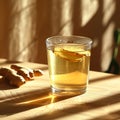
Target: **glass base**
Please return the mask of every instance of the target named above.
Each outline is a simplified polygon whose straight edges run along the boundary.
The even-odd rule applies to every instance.
[[[84,94],[86,92],[86,88],[84,88],[77,90],[65,90],[57,89],[53,87],[51,88],[52,90],[52,94],[62,95],[66,95],[64,94],[69,95],[77,95]]]

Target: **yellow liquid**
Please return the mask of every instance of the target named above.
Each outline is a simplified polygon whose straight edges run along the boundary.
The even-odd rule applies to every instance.
[[[87,84],[88,78],[88,74],[90,58],[90,51],[86,51],[80,46],[79,46],[75,44],[63,44],[59,45],[54,47],[54,48],[52,47],[47,50],[48,56],[48,60],[49,70],[51,86],[56,89],[59,90],[65,90],[71,91],[76,90],[85,89]]]

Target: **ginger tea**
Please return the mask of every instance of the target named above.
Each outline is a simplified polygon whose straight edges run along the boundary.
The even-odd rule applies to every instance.
[[[53,90],[54,89],[57,91],[79,91],[85,92],[87,84],[88,79],[88,75],[90,59],[90,50],[85,50],[84,47],[78,44],[72,43],[66,43],[62,44],[58,44],[54,46],[51,46],[47,48],[48,62],[49,68],[50,82]]]

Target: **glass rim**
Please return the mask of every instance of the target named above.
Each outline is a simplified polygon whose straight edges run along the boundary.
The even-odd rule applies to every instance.
[[[83,42],[83,43],[80,44],[92,44],[93,43],[92,39],[86,36],[81,36],[75,35],[71,35],[65,36],[59,35],[57,36],[52,36],[47,38],[46,41],[47,42],[54,41],[55,37],[57,39],[66,38],[64,39],[75,38],[77,39],[78,42],[79,40]]]

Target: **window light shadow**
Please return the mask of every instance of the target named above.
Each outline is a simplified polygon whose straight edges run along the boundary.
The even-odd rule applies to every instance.
[[[102,107],[108,106],[114,104],[119,103],[120,99],[118,98],[120,98],[120,94],[116,94],[106,97],[96,100],[86,103],[83,103],[75,105],[72,106],[67,108],[67,107],[63,109],[59,109],[59,107],[57,110],[53,110],[54,111],[50,113],[52,114],[49,114],[49,113],[41,115],[37,117],[31,118],[33,119],[29,118],[31,119],[28,118],[27,120],[37,119],[38,120],[42,120],[40,119],[44,120],[48,119],[51,120],[64,117],[66,116],[73,115],[79,113],[85,112],[91,110],[98,109]],[[117,114],[120,112],[116,113]],[[53,106],[54,108],[54,105]],[[52,111],[52,108],[51,110]]]
[[[106,115],[101,116],[91,119],[88,120],[119,120],[120,118],[120,110],[117,111],[115,111],[110,113]]]

